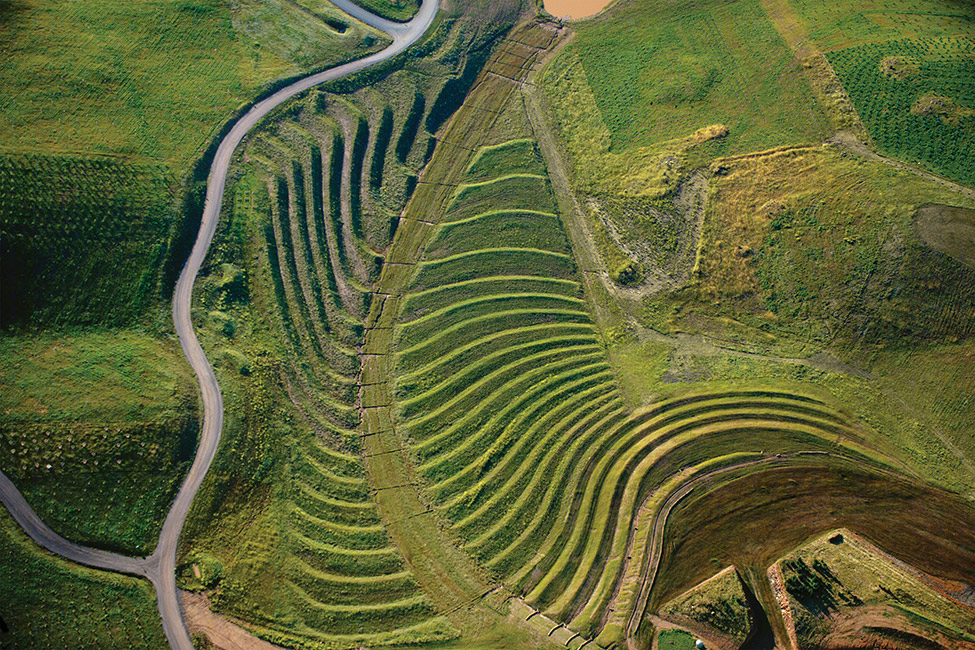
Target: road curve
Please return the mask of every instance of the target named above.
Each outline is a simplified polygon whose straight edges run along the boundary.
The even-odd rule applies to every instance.
[[[41,520],[7,476],[0,471],[0,498],[14,519],[32,540],[46,549],[67,559],[93,567],[131,574],[152,579],[157,566],[154,558],[134,558],[102,550],[85,547],[70,541],[57,534]]]
[[[185,356],[198,378],[203,403],[203,426],[195,459],[166,518],[154,553],[147,558],[133,558],[77,545],[61,537],[42,522],[10,480],[0,471],[0,498],[15,520],[33,540],[46,549],[67,559],[98,568],[128,573],[148,578],[154,584],[163,628],[172,650],[194,650],[180,607],[175,582],[175,564],[178,539],[194,497],[200,487],[216,453],[222,432],[223,404],[218,382],[194,331],[191,320],[191,306],[193,285],[213,238],[219,217],[230,162],[237,147],[249,131],[274,108],[291,98],[317,85],[355,73],[401,53],[418,40],[432,24],[438,8],[439,0],[423,0],[420,8],[412,20],[406,23],[396,23],[371,14],[349,0],[331,0],[334,5],[360,21],[389,35],[393,42],[386,48],[361,59],[308,76],[283,88],[256,104],[238,120],[220,143],[210,169],[205,204],[198,236],[175,287],[172,312],[175,329]]]

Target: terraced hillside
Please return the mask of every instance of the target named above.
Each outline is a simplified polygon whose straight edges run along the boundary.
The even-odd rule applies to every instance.
[[[366,475],[359,432],[360,349],[374,289],[402,209],[416,185],[416,174],[432,153],[431,131],[450,115],[442,99],[454,68],[461,79],[467,66],[464,48],[489,47],[499,26],[460,20],[446,21],[421,48],[430,58],[419,55],[403,69],[386,70],[357,83],[344,81],[291,102],[249,138],[238,162],[215,258],[210,261],[197,307],[208,315],[204,335],[216,350],[221,382],[237,415],[228,426],[228,439],[193,516],[181,572],[186,588],[209,590],[214,609],[256,624],[258,636],[291,647],[360,647],[443,641],[458,633],[424,593],[404,557],[391,540],[375,502],[375,487]],[[223,567],[205,576],[193,574],[200,565]],[[465,91],[454,82],[452,93]]]
[[[361,416],[357,407],[359,362],[357,353],[371,296],[369,288],[383,263],[370,242],[390,237],[390,218],[373,207],[370,168],[383,169],[391,137],[389,122],[405,123],[405,118],[389,107],[376,112],[377,125],[353,102],[319,93],[296,105],[289,113],[252,138],[245,153],[249,170],[237,184],[234,215],[257,229],[258,268],[266,268],[254,288],[289,362],[277,368],[295,419],[293,443],[285,457],[274,521],[246,541],[249,552],[237,560],[215,599],[219,608],[265,627],[261,635],[286,644],[321,643],[330,648],[440,640],[456,635],[447,622],[438,617],[388,536],[373,501],[360,454],[361,448],[355,429]],[[376,135],[384,131],[384,145]]]
[[[588,307],[543,162],[532,141],[519,138],[497,142],[497,129],[487,124],[481,142],[451,174],[439,181],[440,201],[424,202],[424,237],[410,238],[408,245],[423,245],[420,262],[402,267],[410,275],[399,305],[394,337],[396,430],[407,444],[417,477],[426,483],[428,497],[448,522],[451,536],[498,579],[550,617],[589,637],[606,630],[599,642],[615,642],[640,622],[655,564],[654,523],[688,487],[759,466],[839,453],[871,462],[880,455],[866,448],[856,425],[818,397],[760,387],[686,392],[634,412],[625,404]]]

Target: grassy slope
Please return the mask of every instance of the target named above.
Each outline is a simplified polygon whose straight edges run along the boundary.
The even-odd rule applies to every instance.
[[[365,8],[379,15],[389,19],[402,22],[410,19],[416,12],[419,6],[418,0],[362,0],[359,4]],[[306,0],[312,2],[316,0]]]
[[[765,360],[701,357],[682,368],[680,354],[674,360],[674,378],[684,381],[744,377],[752,373],[769,378],[790,376],[819,383],[850,402],[851,408],[882,431],[930,477],[961,490],[971,483],[970,403],[961,397],[970,382],[956,371],[965,365],[973,331],[971,289],[975,273],[954,260],[931,250],[918,240],[912,221],[915,207],[928,201],[966,204],[966,199],[935,184],[877,163],[864,163],[827,150],[810,149],[786,155],[747,159],[732,163],[727,176],[714,180],[696,279],[683,290],[646,300],[644,318],[650,326],[666,332],[696,332],[715,338],[723,345],[789,357],[809,357],[824,348],[877,374],[872,379],[843,373],[841,368],[811,368]],[[907,364],[922,364],[936,374],[923,382],[932,391],[919,400]],[[939,435],[948,440],[947,450]]]
[[[912,212],[925,200],[967,205],[967,199],[874,163],[863,164],[832,152],[811,150],[731,163],[731,176],[712,176],[701,248],[691,289],[646,300],[637,318],[663,332],[699,332],[731,346],[788,357],[808,357],[824,347],[878,369],[879,381],[763,360],[707,356],[679,349],[663,372],[647,372],[673,343],[650,351],[627,343],[616,356],[629,393],[639,399],[659,393],[659,379],[682,382],[745,377],[794,377],[828,386],[845,398],[864,392],[870,398],[854,400],[858,414],[888,430],[904,454],[915,457],[930,475],[959,489],[968,484],[969,467],[938,440],[939,434],[971,461],[964,391],[946,387],[947,404],[925,399],[931,405],[892,419],[888,414],[910,400],[905,365],[926,349],[970,336],[969,274],[961,265],[924,247],[913,233]],[[652,15],[652,3],[620,3],[604,17],[579,27],[577,38],[552,62],[542,79],[555,119],[573,162],[573,186],[596,202],[601,218],[587,217],[595,242],[609,272],[627,260],[626,243],[657,236],[639,215],[668,207],[654,197],[674,192],[690,170],[716,156],[819,137],[812,131],[737,128],[721,110],[730,103],[719,101],[720,82],[694,103],[674,92],[668,100],[651,93],[666,90],[667,66],[728,64],[737,70],[754,72],[756,85],[746,96],[759,98],[740,117],[759,112],[775,124],[778,116],[816,110],[796,70],[784,77],[764,72],[774,52],[787,70],[787,49],[776,37],[754,42],[752,51],[732,48],[733,42],[703,29],[662,42],[671,48],[686,48],[684,59],[676,55],[648,62],[645,82],[619,87],[630,75],[606,73],[630,66],[663,46],[640,35],[678,34],[682,26],[707,22],[714,11],[731,11],[708,4],[661,18],[642,32],[627,32],[621,18],[642,9]],[[886,22],[874,11],[872,21],[841,20],[851,9],[845,5],[836,16],[817,3],[799,3],[799,10],[832,16],[833,22],[810,30],[822,44],[849,47],[851,36],[907,36],[953,29],[933,26],[934,17],[904,15]],[[687,133],[712,121],[725,120],[732,127],[726,139],[699,144],[675,139],[645,148],[620,146],[618,136],[634,146],[648,142],[637,129],[668,114],[672,106],[680,115],[655,131],[660,139]],[[612,218],[611,201],[621,201],[629,218]],[[884,341],[898,342],[900,353],[879,349]],[[758,35],[773,31],[760,14]],[[920,348],[904,347],[905,336],[924,343]],[[614,50],[618,33],[633,35]],[[668,169],[658,163],[668,155],[674,160]],[[938,359],[953,355],[938,347]],[[615,164],[629,157],[640,164]],[[722,22],[725,31],[737,23]]]
[[[164,301],[180,263],[175,240],[189,204],[181,202],[181,180],[228,116],[274,79],[345,60],[381,46],[384,37],[324,6],[315,17],[285,2],[260,3],[249,0],[230,6],[214,0],[164,1],[126,5],[95,0],[67,5],[36,0],[3,4],[0,40],[6,63],[0,75],[5,92],[0,102],[0,254],[3,272],[2,358],[5,382],[17,387],[3,395],[14,409],[3,415],[3,449],[15,448],[20,456],[4,455],[4,463],[43,517],[69,538],[134,553],[148,552],[195,444],[192,386],[171,343],[149,335],[170,330]],[[45,404],[46,413],[29,412],[28,404]],[[137,324],[142,330],[117,330]],[[76,454],[84,443],[85,459]]]
[[[79,542],[139,555],[151,553],[161,524],[196,444],[195,386],[174,345],[141,333],[127,331],[63,336],[49,334],[0,338],[0,442],[2,470],[18,485],[40,516],[59,533]]]
[[[361,441],[352,429],[358,421],[355,347],[361,344],[363,315],[369,304],[370,269],[361,264],[389,245],[391,219],[402,211],[412,189],[408,179],[424,164],[429,138],[422,121],[451,71],[463,66],[462,42],[482,40],[494,27],[463,20],[441,22],[422,52],[399,69],[359,90],[315,93],[294,103],[254,135],[234,176],[213,254],[199,282],[197,310],[208,315],[200,336],[216,366],[227,405],[224,440],[187,524],[181,576],[190,589],[210,588],[215,609],[259,625],[259,636],[297,648],[318,643],[372,646],[447,640],[457,633],[431,609],[378,518],[363,469]],[[209,555],[223,568],[217,580],[194,580],[189,562]],[[227,277],[240,277],[242,291],[229,290]],[[349,577],[339,585],[322,573]],[[351,365],[334,363],[351,353]],[[409,117],[419,103],[421,119]],[[346,376],[335,391],[337,374]]]
[[[0,238],[4,278],[2,327],[126,326],[140,320],[170,289],[184,251],[180,236],[198,207],[184,196],[191,166],[202,155],[229,116],[277,79],[344,61],[382,46],[385,36],[349,20],[333,8],[312,14],[282,0],[265,3],[247,0],[231,6],[214,0],[167,0],[129,5],[92,0],[67,6],[40,0],[5,4],[0,41],[7,63],[0,75],[5,92],[0,107]]]
[[[4,625],[0,640],[5,650],[40,650],[68,648],[84,648],[161,650],[168,647],[160,624],[153,591],[148,582],[80,567],[48,554],[27,538],[4,509],[0,514],[0,555],[5,559],[0,565],[0,612]]]
[[[678,622],[692,621],[702,626],[710,632],[716,631],[720,634],[726,635],[728,641],[739,647],[747,638],[749,631],[749,617],[748,606],[741,582],[734,568],[730,567],[667,603],[660,610],[661,615],[671,617]]]
[[[572,185],[585,195],[586,218],[602,262],[616,280],[629,262],[638,263],[637,274],[658,267],[667,274],[684,258],[680,242],[688,237],[678,191],[687,173],[718,156],[822,139],[826,134],[826,120],[797,64],[757,2],[676,4],[643,0],[616,4],[598,18],[580,25],[573,41],[550,64],[539,78],[556,125],[572,160]]]
[[[843,529],[822,537],[781,559],[779,563],[795,620],[796,633],[803,647],[818,646],[834,626],[833,621],[864,616],[872,618],[875,626],[878,618],[883,621],[882,627],[868,627],[859,633],[883,635],[884,631],[901,629],[950,644],[963,642],[975,643],[975,632],[970,611],[933,590],[910,573],[888,562],[869,545]],[[877,616],[877,609],[882,610],[882,618]],[[835,544],[828,540],[843,540]]]
[[[972,323],[971,270],[928,248],[917,238],[912,221],[916,208],[928,201],[970,206],[971,200],[916,177],[830,149],[801,148],[780,154],[718,158],[722,173],[710,176],[704,238],[690,289],[662,293],[630,307],[638,322],[669,335],[702,334],[707,340],[659,337],[635,324],[612,329],[610,356],[619,373],[627,400],[638,403],[696,387],[705,390],[719,381],[752,382],[793,390],[800,386],[824,388],[896,448],[896,454],[927,478],[962,493],[972,490],[970,371]],[[635,37],[624,43],[610,30],[612,9],[604,27],[599,19],[580,27],[575,41],[543,73],[541,82],[572,163],[573,188],[586,199],[612,193],[634,203],[633,198],[668,196],[693,169],[719,156],[803,141],[803,137],[737,139],[733,124],[728,138],[700,144],[678,139],[640,148],[640,129],[671,109],[660,97],[640,96],[636,89],[666,90],[666,84],[620,87],[637,77],[606,72],[632,63],[654,46]],[[683,542],[685,558],[672,561],[656,598],[695,575],[711,575],[702,563],[732,560],[735,555]],[[773,116],[809,110],[811,94],[761,92],[750,110]],[[702,100],[670,121],[678,125],[686,116],[703,115],[675,132],[660,127],[661,138],[684,134],[723,118]],[[608,271],[622,256],[605,225],[588,214],[588,223]],[[769,40],[753,52],[733,52],[742,70],[784,47]],[[857,372],[826,357],[802,360],[826,349],[872,374]],[[634,237],[640,223],[618,220],[625,237]],[[794,544],[803,534],[798,516],[794,540],[769,540],[770,546]],[[679,534],[696,540],[693,523],[681,522]],[[743,357],[714,348],[711,343],[752,353]],[[666,79],[666,66],[681,66],[679,56],[658,64]],[[641,3],[621,3],[614,8],[621,15]],[[631,117],[615,106],[638,107]],[[659,163],[669,155],[673,160],[669,169]],[[695,71],[685,69],[685,76],[695,82]],[[733,535],[732,547],[747,540]],[[808,130],[807,142],[821,137]],[[700,39],[703,29],[684,40]],[[774,137],[774,127],[760,132]]]
[[[358,56],[364,49],[364,39],[372,35],[374,47],[379,45],[376,32],[355,25],[342,35],[283,2],[262,3],[246,0],[231,8],[216,0],[168,0],[131,4],[92,0],[67,6],[46,0],[7,3],[0,31],[6,62],[0,80],[5,90],[0,110],[0,150],[99,153],[174,163],[179,175],[208,143],[208,137],[233,110],[253,97],[262,86],[278,78]]]

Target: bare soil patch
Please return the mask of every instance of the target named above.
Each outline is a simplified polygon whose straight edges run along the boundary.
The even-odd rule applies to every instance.
[[[211,611],[209,601],[204,595],[187,592],[180,592],[180,599],[187,623],[192,632],[201,632],[205,634],[213,645],[220,650],[280,650],[279,647],[253,636],[245,629],[230,619],[216,614]]]
[[[975,268],[975,210],[938,204],[928,204],[918,210],[915,222],[918,234],[928,246],[949,256],[970,267]]]
[[[597,13],[607,6],[613,0],[545,0],[544,5],[545,10],[555,17],[564,18],[580,19],[591,16]]]

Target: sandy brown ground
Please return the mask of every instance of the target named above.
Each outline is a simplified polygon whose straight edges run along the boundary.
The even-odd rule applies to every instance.
[[[922,629],[914,625],[902,614],[893,608],[885,605],[856,608],[831,616],[832,628],[821,644],[822,650],[903,650],[907,648],[929,648],[933,650],[938,647],[955,650],[975,650],[975,644],[956,638],[949,639],[929,629]],[[879,628],[883,630],[895,630],[920,639],[914,643],[908,640],[895,640],[882,633],[873,633],[867,628]]]
[[[280,650],[279,647],[253,636],[245,629],[231,619],[213,613],[210,609],[210,604],[206,596],[189,592],[179,591],[180,603],[191,633],[203,632],[213,645],[220,650]]]
[[[918,211],[916,225],[918,233],[922,240],[932,248],[948,255],[966,265],[975,268],[975,210],[943,205],[926,205]]]

